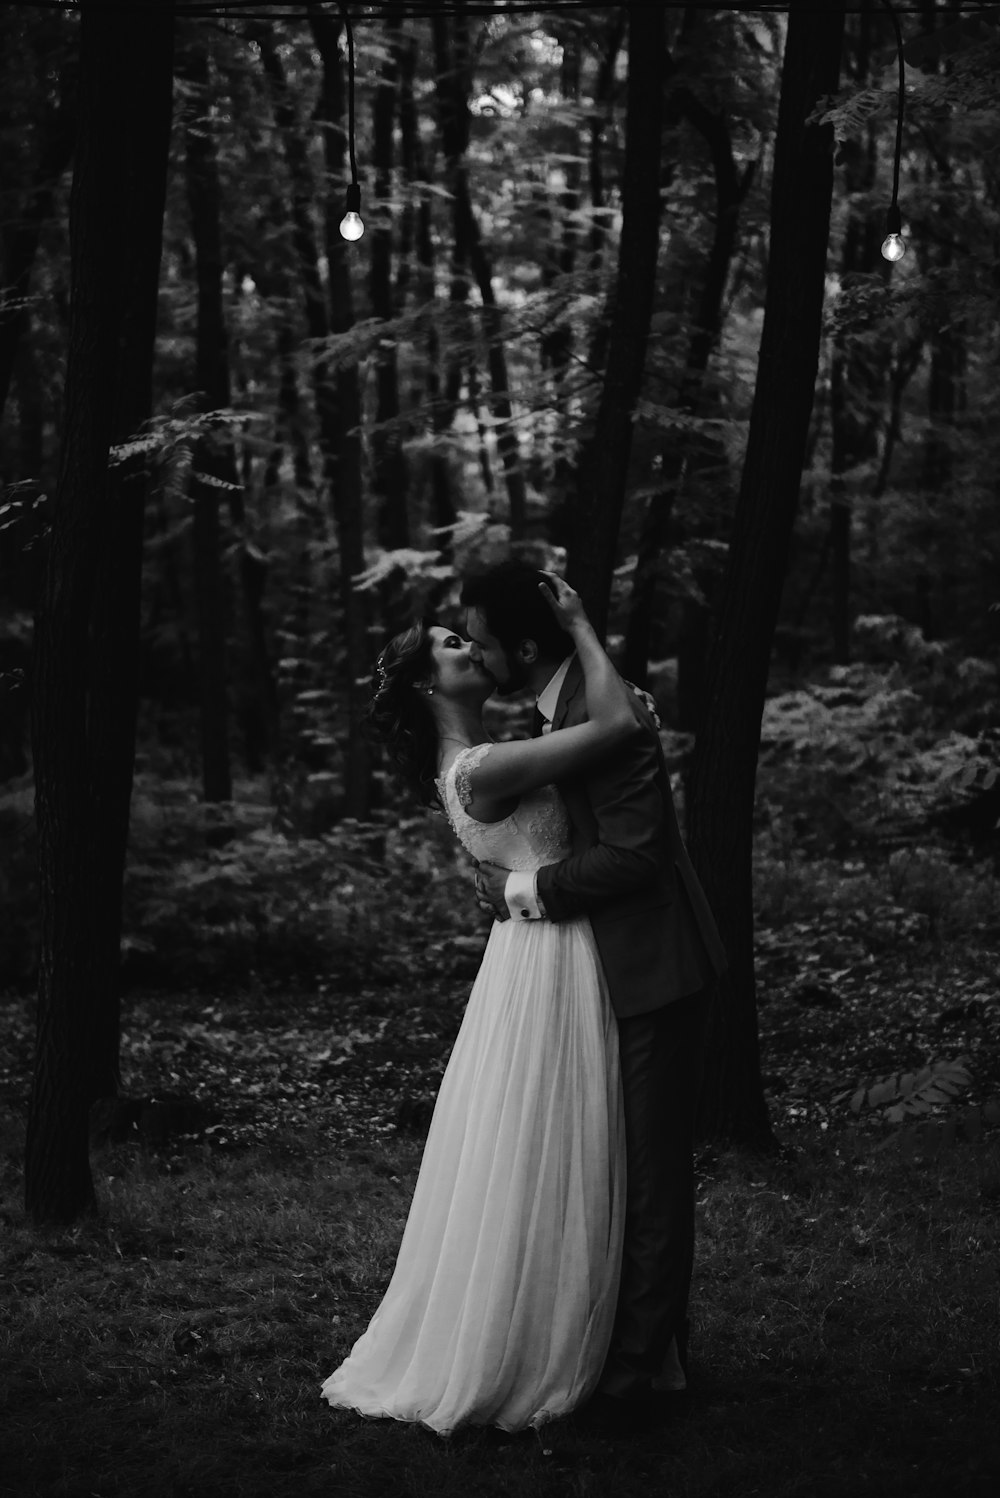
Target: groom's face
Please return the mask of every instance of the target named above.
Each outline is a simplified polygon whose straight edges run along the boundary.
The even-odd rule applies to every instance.
[[[524,662],[517,656],[506,650],[500,642],[489,630],[482,612],[476,608],[469,608],[466,617],[466,634],[473,648],[473,658],[478,660],[495,683],[497,692],[503,696],[516,694],[527,686],[527,674]]]

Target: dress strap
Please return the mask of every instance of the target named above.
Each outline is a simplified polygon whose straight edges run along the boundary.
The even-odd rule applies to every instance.
[[[471,787],[471,776],[493,746],[488,742],[460,750],[453,761],[449,774],[453,781],[458,802],[463,809],[467,809],[473,800],[473,793]]]

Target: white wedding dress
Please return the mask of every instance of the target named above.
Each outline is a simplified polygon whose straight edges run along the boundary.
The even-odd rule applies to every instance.
[[[602,1369],[612,1330],[620,1272],[625,1180],[625,1150],[616,1028],[588,919],[565,922],[508,920],[494,925],[439,1092],[392,1280],[368,1328],[321,1390],[328,1403],[370,1415],[419,1422],[444,1436],[463,1423],[517,1430],[566,1414],[592,1393]],[[484,744],[460,752],[439,785],[452,825],[470,854],[517,870],[533,869],[566,856],[569,830],[562,802],[552,786],[525,796],[513,815],[496,824],[479,824],[468,815],[469,776],[491,746]]]

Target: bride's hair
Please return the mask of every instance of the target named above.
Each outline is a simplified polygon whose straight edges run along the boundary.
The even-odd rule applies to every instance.
[[[384,745],[399,776],[425,805],[438,805],[435,783],[438,748],[437,727],[424,693],[415,684],[422,680],[429,680],[433,672],[431,627],[438,621],[428,616],[392,638],[379,655],[372,678],[370,699],[366,719],[373,736]]]

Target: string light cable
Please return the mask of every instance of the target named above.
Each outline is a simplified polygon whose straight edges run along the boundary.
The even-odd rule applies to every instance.
[[[349,242],[355,242],[361,238],[364,232],[364,224],[360,214],[361,202],[361,190],[358,178],[355,147],[355,59],[353,26],[345,4],[339,3],[338,7],[341,13],[346,31],[348,51],[348,142],[351,179],[346,191],[345,212],[339,226],[340,235]]]
[[[898,70],[897,114],[893,169],[892,194],[885,221],[886,236],[881,244],[881,254],[888,263],[895,263],[901,260],[906,251],[906,244],[901,232],[902,226],[901,212],[898,205],[898,196],[905,97],[905,66],[902,35],[896,10],[889,0],[881,0],[891,17],[896,39]]]

